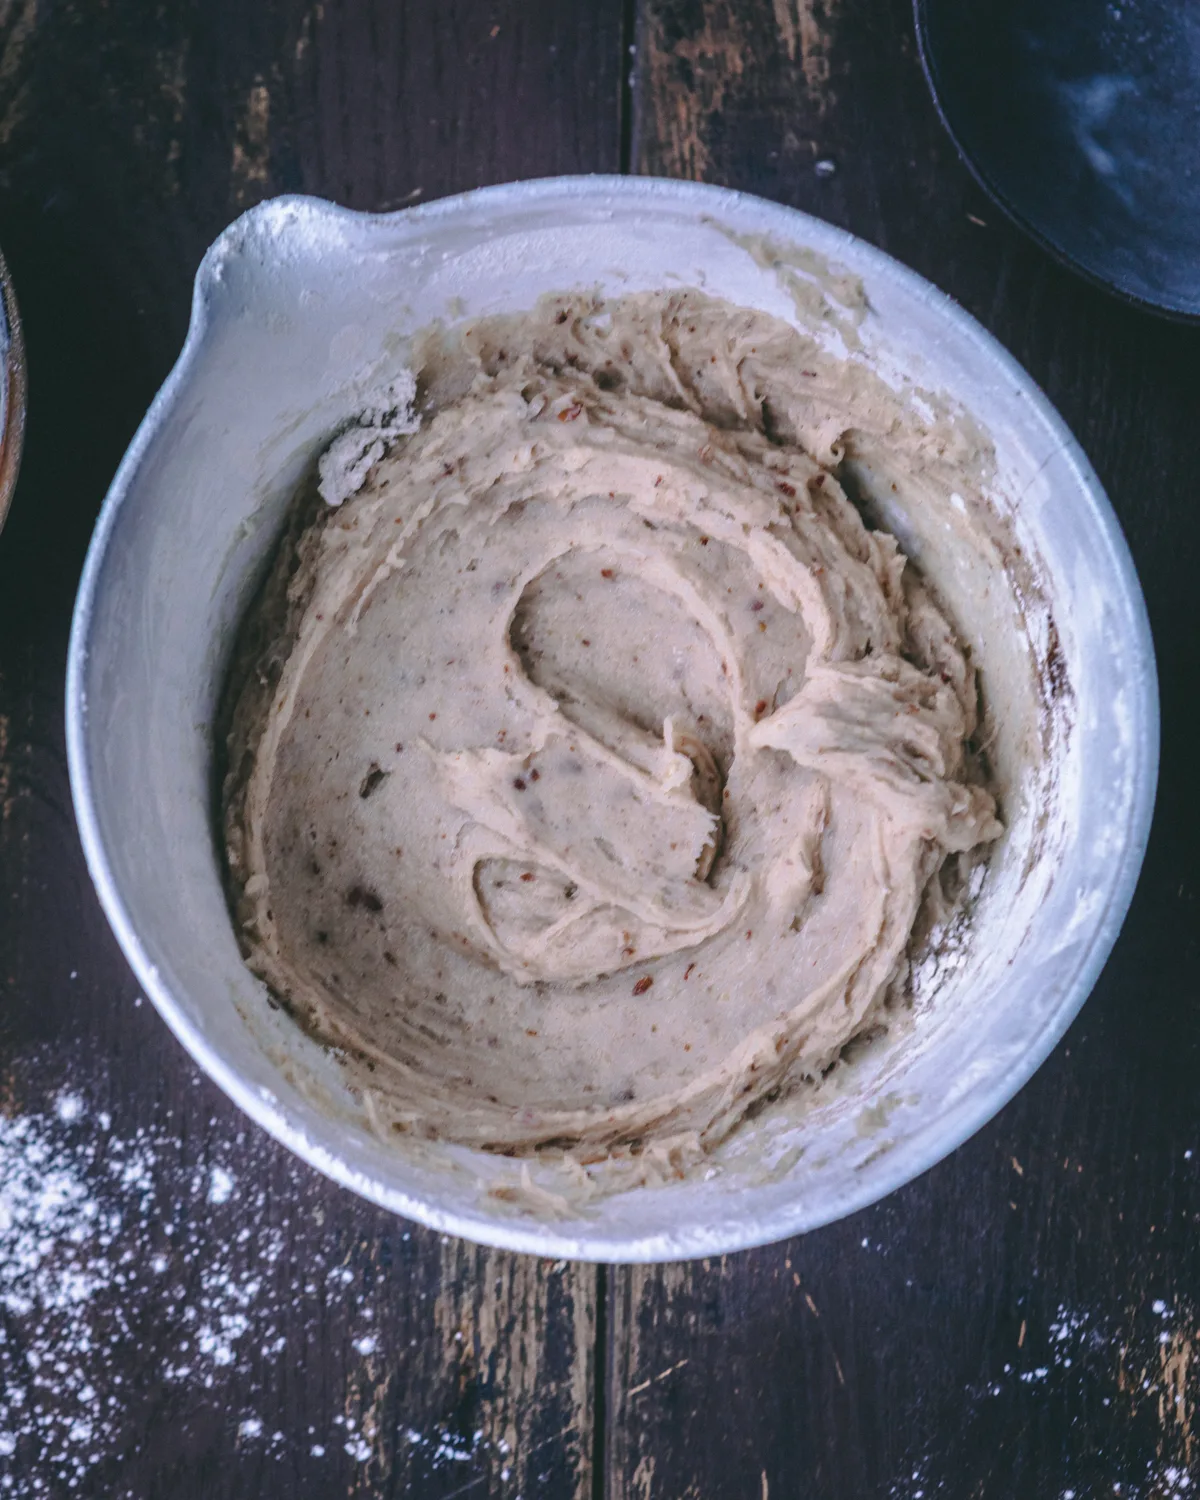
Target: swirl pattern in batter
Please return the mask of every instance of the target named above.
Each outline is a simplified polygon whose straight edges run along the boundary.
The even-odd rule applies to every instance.
[[[930,489],[953,489],[954,444],[780,321],[688,292],[619,299],[555,298],[525,318],[479,323],[457,345],[457,387],[427,392],[422,419],[338,509],[316,503],[292,530],[252,623],[254,666],[237,685],[224,827],[240,932],[249,964],[313,1033],[337,1047],[384,1129],[416,1130],[499,1151],[567,1148],[586,1162],[637,1142],[690,1158],[720,1140],[763,1096],[824,1069],[902,985],[913,935],[947,861],[980,850],[1000,832],[994,799],[973,753],[978,693],[969,654],[891,534],[867,525],[837,477],[856,430],[893,444]]]

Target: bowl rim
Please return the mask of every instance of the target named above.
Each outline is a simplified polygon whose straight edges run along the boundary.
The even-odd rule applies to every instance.
[[[313,196],[289,195],[264,201],[235,220],[210,246],[195,277],[188,333],[180,354],[129,445],[101,508],[80,581],[69,642],[66,685],[66,741],[72,797],[88,869],[113,932],[143,990],[198,1066],[254,1121],[313,1167],[377,1205],[436,1230],[506,1250],[595,1262],[645,1263],[733,1252],[782,1240],[853,1214],[913,1181],[967,1140],[1015,1096],[1053,1049],[1089,995],[1114,944],[1133,896],[1148,839],[1156,789],[1160,726],[1154,651],[1144,599],[1120,523],[1088,459],[1053,405],[1014,357],[961,306],[926,279],[866,241],[798,210],[746,193],[683,180],[588,174],[521,181],[482,188],[382,215],[348,209]],[[1129,652],[1142,668],[1135,674],[1129,806],[1105,899],[1058,1004],[991,1087],[958,1101],[901,1149],[888,1153],[864,1189],[823,1207],[798,1195],[767,1213],[725,1218],[714,1229],[628,1234],[612,1233],[598,1220],[584,1232],[564,1233],[554,1222],[443,1208],[435,1200],[378,1180],[308,1134],[283,1103],[246,1081],[233,1063],[189,1020],[144,948],[108,859],[92,783],[86,696],[86,664],[99,585],[125,502],[148,449],[168,423],[207,335],[223,264],[262,228],[277,229],[289,214],[365,225],[431,222],[469,212],[563,197],[583,204],[616,198],[647,207],[668,202],[720,218],[723,209],[753,214],[768,232],[845,250],[858,265],[871,264],[945,317],[997,373],[1012,381],[1057,441],[1055,458],[1069,465],[1108,551],[1131,630]]]

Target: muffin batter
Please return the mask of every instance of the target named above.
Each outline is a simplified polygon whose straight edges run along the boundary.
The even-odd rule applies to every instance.
[[[234,681],[223,823],[239,931],[248,963],[304,1026],[338,1049],[379,1130],[415,1130],[498,1151],[566,1150],[582,1162],[648,1149],[680,1166],[723,1138],[757,1102],[821,1071],[901,993],[915,945],[958,887],[963,865],[1002,830],[974,742],[979,699],[970,654],[891,534],[871,527],[846,493],[857,456],[956,513],[978,489],[980,457],[970,432],[894,393],[861,365],[771,317],[682,291],[620,299],[552,298],[524,318],[492,319],[420,351],[420,418],[393,410],[387,444],[370,433],[366,483],[341,506],[303,499],[262,597],[245,626]]]

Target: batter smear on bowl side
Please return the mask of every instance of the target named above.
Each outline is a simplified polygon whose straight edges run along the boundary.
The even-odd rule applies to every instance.
[[[549,298],[525,316],[488,319],[428,339],[419,356],[415,414],[403,402],[341,441],[357,491],[335,506],[313,488],[299,499],[270,577],[243,627],[230,686],[223,828],[236,921],[247,962],[304,1027],[337,1049],[378,1125],[519,1155],[550,1147],[586,1163],[635,1150],[687,1169],[772,1094],[820,1076],[851,1039],[887,1019],[932,922],[945,916],[1002,827],[980,742],[980,699],[971,652],[891,533],[874,525],[852,476],[868,470],[965,527],[980,500],[988,456],[973,426],[899,394],[862,364],[775,318],[689,292]],[[322,470],[326,493],[338,501],[336,449]]]

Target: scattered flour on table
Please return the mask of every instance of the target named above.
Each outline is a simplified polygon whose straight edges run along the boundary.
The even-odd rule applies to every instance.
[[[382,1349],[382,1311],[371,1284],[347,1264],[344,1237],[334,1229],[299,1259],[288,1254],[289,1213],[301,1212],[307,1168],[286,1158],[281,1167],[274,1143],[250,1130],[216,1146],[199,1166],[171,1129],[138,1130],[125,1139],[75,1091],[63,1091],[45,1111],[0,1119],[0,1496],[55,1497],[79,1490],[141,1500],[120,1478],[165,1405],[174,1413],[199,1405],[226,1415],[229,1446],[312,1463],[346,1456],[360,1466],[380,1456],[378,1418],[362,1381]],[[348,1330],[346,1403],[323,1424],[286,1434],[270,1429],[253,1403],[260,1390],[271,1411],[280,1403],[263,1389],[271,1368],[307,1357],[300,1343],[339,1307]],[[393,1440],[409,1452],[414,1475],[442,1472],[474,1480],[479,1464],[499,1460],[501,1482],[510,1480],[508,1442],[435,1423],[426,1432],[402,1427]],[[236,1145],[238,1170],[220,1158]],[[312,1308],[313,1325],[297,1318],[297,1308]]]
[[[1032,1316],[1022,1322],[1019,1346],[1009,1349],[985,1383],[966,1388],[960,1447],[953,1449],[953,1463],[961,1467],[965,1455],[990,1452],[984,1434],[1029,1430],[1033,1403],[1055,1402],[1073,1427],[1082,1411],[1098,1402],[1110,1416],[1111,1441],[1088,1460],[1087,1474],[1069,1474],[1056,1490],[1046,1476],[1041,1492],[1052,1500],[1200,1500],[1200,1424],[1193,1430],[1200,1399],[1200,1309],[1156,1297],[1137,1307],[1118,1307],[1114,1315],[1061,1304],[1039,1330]],[[889,1500],[925,1500],[962,1493],[956,1486],[966,1475],[957,1471],[954,1485],[939,1474],[940,1456],[925,1454],[888,1490]],[[994,1482],[998,1474],[989,1469],[987,1477]],[[998,1420],[988,1408],[1002,1411]]]
[[[199,1387],[218,1402],[229,1382],[231,1442],[282,1446],[284,1434],[268,1432],[256,1412],[235,1410],[249,1384],[237,1366],[272,1364],[284,1358],[297,1300],[353,1306],[353,1319],[369,1325],[374,1313],[347,1267],[317,1253],[289,1274],[280,1262],[285,1246],[287,1188],[268,1191],[266,1166],[250,1187],[218,1160],[199,1170],[184,1163],[182,1141],[166,1132],[139,1130],[127,1140],[115,1133],[107,1113],[91,1114],[78,1094],[62,1093],[47,1112],[0,1119],[0,1495],[55,1496],[77,1489],[100,1466],[118,1463],[138,1437],[137,1416],[164,1386]],[[229,1234],[214,1232],[213,1213],[230,1204]],[[314,1459],[325,1452],[320,1433],[310,1432],[303,1451]],[[374,1351],[375,1337],[366,1331],[352,1341],[359,1356]],[[331,1417],[329,1433],[345,1430],[345,1417]]]

